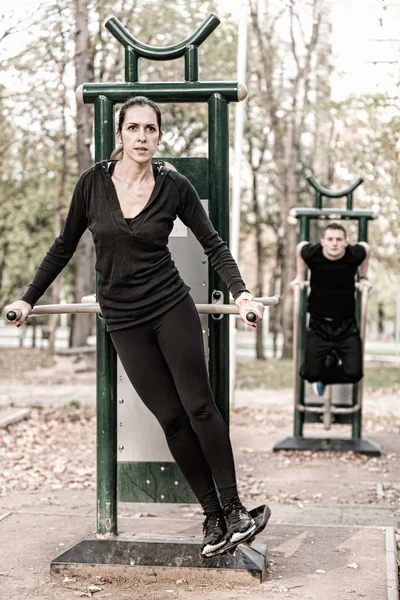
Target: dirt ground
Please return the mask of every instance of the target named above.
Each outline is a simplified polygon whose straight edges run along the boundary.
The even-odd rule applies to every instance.
[[[7,532],[8,538],[0,537],[0,563],[0,598],[6,600],[29,597],[45,600],[84,597],[156,600],[171,598],[194,600],[252,599],[281,597],[317,600],[351,600],[362,597],[368,600],[378,600],[378,596],[347,587],[337,594],[327,595],[322,591],[330,589],[328,578],[319,589],[315,575],[309,591],[295,581],[295,574],[285,580],[285,570],[293,568],[293,558],[289,564],[280,550],[284,528],[299,527],[300,536],[310,537],[310,528],[320,526],[333,534],[333,527],[397,527],[400,521],[400,415],[390,411],[381,397],[374,408],[364,413],[364,436],[381,445],[383,455],[378,458],[334,452],[273,453],[272,447],[276,442],[292,433],[293,414],[290,403],[279,405],[266,400],[265,390],[252,391],[252,407],[238,404],[231,417],[231,433],[237,467],[240,493],[246,505],[253,506],[266,503],[272,508],[271,526],[263,538],[271,549],[268,581],[264,585],[200,577],[179,577],[173,581],[150,576],[133,580],[123,577],[49,577],[49,563],[62,549],[95,527],[95,410],[93,401],[83,402],[94,389],[95,377],[92,358],[53,357],[25,350],[2,350],[0,358],[0,417],[15,406],[31,406],[30,418],[0,430],[0,531]],[[140,520],[166,518],[165,505],[145,505],[119,504],[120,517],[130,526]],[[196,505],[169,505],[168,518],[186,526],[189,522],[200,537],[203,516]],[[324,550],[330,543],[321,541],[321,549],[315,564],[324,563]],[[348,427],[335,428],[335,435],[349,437]],[[313,426],[314,434],[324,436],[322,426]],[[62,519],[69,519],[67,531],[60,524]],[[102,589],[97,592],[89,589],[90,584]],[[21,537],[21,528],[29,534]]]

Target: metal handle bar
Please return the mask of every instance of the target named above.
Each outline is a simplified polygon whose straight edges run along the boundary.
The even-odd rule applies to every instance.
[[[102,313],[98,303],[76,303],[74,304],[65,304],[43,305],[34,306],[28,317],[33,316],[57,314]],[[239,314],[239,308],[234,304],[197,304],[196,307],[199,313],[206,314]],[[272,306],[278,304],[279,300],[278,296],[255,298],[254,300],[261,303],[266,306]],[[22,314],[20,310],[9,310],[6,316],[9,321],[14,321],[19,319]]]

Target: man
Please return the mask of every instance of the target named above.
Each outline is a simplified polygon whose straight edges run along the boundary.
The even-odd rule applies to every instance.
[[[325,229],[320,243],[314,244],[304,241],[297,245],[297,270],[296,277],[291,283],[291,287],[298,285],[303,289],[307,268],[311,269],[310,290],[307,309],[310,314],[309,328],[307,333],[304,362],[299,374],[306,380],[315,383],[314,389],[319,396],[323,396],[326,384],[335,383],[356,383],[363,377],[362,362],[362,346],[355,313],[355,278],[358,268],[360,284],[367,287],[368,291],[373,287],[367,277],[370,249],[366,242],[360,242],[354,245],[348,245],[346,229],[341,224],[331,223]]]

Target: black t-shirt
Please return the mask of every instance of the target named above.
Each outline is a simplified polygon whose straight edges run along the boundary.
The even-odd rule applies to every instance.
[[[310,285],[311,289],[308,299],[308,311],[314,318],[322,318],[327,317],[337,321],[344,321],[355,316],[355,278],[358,266],[363,262],[366,256],[366,251],[364,247],[358,244],[347,246],[344,256],[337,260],[329,260],[323,254],[321,244],[314,244],[308,243],[301,248],[301,255],[311,272]]]

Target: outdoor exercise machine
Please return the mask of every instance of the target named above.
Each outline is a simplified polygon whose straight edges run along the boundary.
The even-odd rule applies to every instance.
[[[363,380],[356,384],[337,384],[327,386],[324,398],[319,399],[313,394],[306,394],[312,389],[299,374],[299,368],[304,360],[305,344],[307,325],[307,298],[309,285],[307,281],[302,291],[297,285],[294,292],[293,344],[294,390],[294,435],[279,442],[274,446],[274,451],[285,450],[316,450],[349,451],[371,455],[380,456],[380,449],[362,436]],[[296,208],[291,213],[291,217],[300,222],[298,242],[308,241],[310,237],[310,220],[323,219],[345,220],[358,221],[358,241],[368,241],[368,222],[377,216],[373,210],[353,209],[353,191],[364,181],[359,177],[346,189],[333,191],[321,186],[313,176],[307,180],[315,191],[314,208]],[[322,421],[326,430],[331,429],[332,424],[351,424],[352,437],[348,439],[303,437],[303,427],[305,423],[313,423]],[[367,312],[368,292],[365,288],[360,292],[357,285],[356,313],[364,354]],[[339,198],[346,197],[346,209],[323,208],[322,198]]]
[[[266,546],[240,548],[234,557],[224,555],[203,561],[200,557],[200,539],[142,538],[137,535],[118,535],[117,500],[128,502],[192,502],[196,501],[169,453],[160,428],[151,414],[144,409],[117,359],[116,353],[102,320],[99,316],[96,320],[97,356],[97,532],[86,537],[53,561],[50,568],[54,571],[65,571],[67,566],[91,564],[109,564],[153,566],[218,567],[247,570],[263,578],[266,565]],[[208,103],[208,158],[165,158],[192,181],[221,238],[229,242],[229,103],[244,100],[247,95],[246,85],[232,81],[199,82],[199,48],[221,22],[216,15],[210,14],[192,35],[176,45],[160,48],[144,44],[130,34],[115,17],[110,18],[104,25],[125,49],[125,83],[82,83],[76,93],[80,102],[94,104],[95,162],[108,159],[115,145],[115,105],[132,96],[144,95],[159,103]],[[224,315],[237,312],[236,307],[229,304],[228,290],[216,273],[208,267],[207,257],[190,230],[177,220],[168,245],[184,279],[191,288],[201,316],[212,390],[218,407],[225,420],[229,424],[229,321]],[[184,57],[184,82],[143,83],[139,81],[139,59],[166,61]],[[100,312],[97,304],[80,304],[68,306],[35,307],[32,314],[43,314],[44,309],[50,312]],[[277,297],[263,301],[266,305],[278,303]]]

